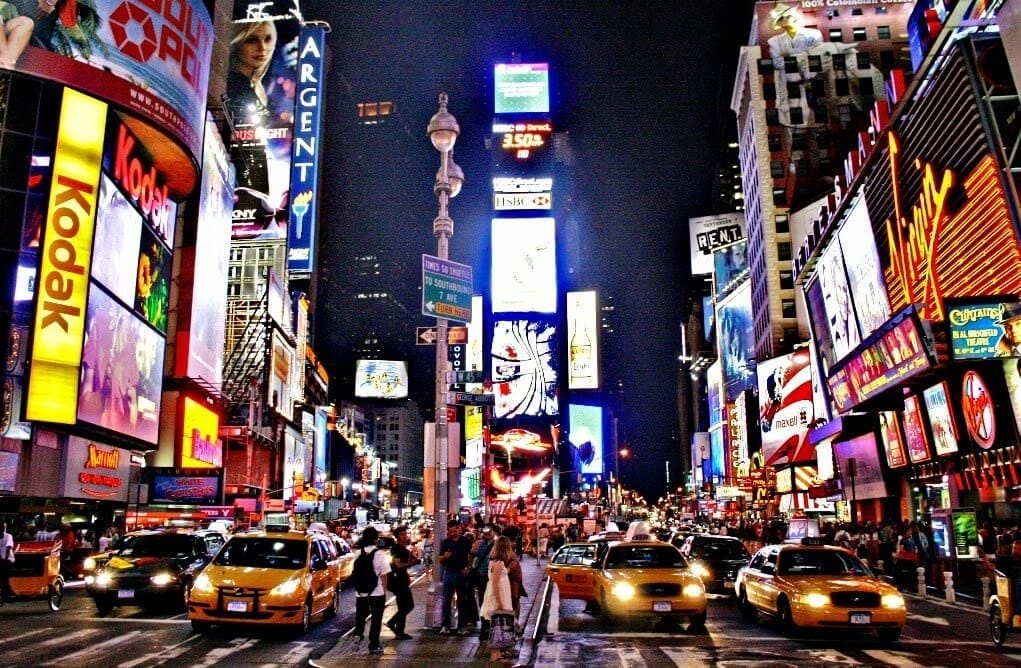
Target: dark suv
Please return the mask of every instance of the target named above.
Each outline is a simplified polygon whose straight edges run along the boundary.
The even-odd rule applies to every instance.
[[[748,564],[751,555],[741,540],[735,537],[706,534],[696,534],[686,538],[680,548],[681,553],[689,560],[691,570],[701,577],[707,592],[719,594],[734,595],[738,570]]]
[[[212,558],[205,537],[191,533],[165,532],[140,532],[126,535],[104,565],[87,581],[86,588],[96,605],[99,616],[107,615],[115,606],[126,605],[150,606],[169,603],[176,606],[184,605],[185,593],[194,577]]]

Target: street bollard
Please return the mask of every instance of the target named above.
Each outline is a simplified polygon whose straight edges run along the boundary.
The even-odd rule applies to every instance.
[[[926,580],[925,571],[924,567],[919,567],[916,569],[917,575],[917,594],[923,597],[927,595]]]
[[[990,587],[991,579],[987,576],[981,578],[982,590],[982,607],[984,611],[988,611],[990,607],[989,601],[990,595]]]
[[[956,603],[956,597],[953,582],[953,573],[949,571],[944,572],[946,599],[947,603]]]

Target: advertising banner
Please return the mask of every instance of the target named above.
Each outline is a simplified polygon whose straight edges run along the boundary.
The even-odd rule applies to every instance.
[[[61,497],[125,502],[128,500],[130,465],[130,451],[75,436],[69,436],[67,448],[63,461]]]
[[[360,398],[401,399],[408,396],[409,384],[407,362],[391,360],[357,360],[355,374],[355,396]]]
[[[871,432],[846,441],[834,442],[833,451],[841,478],[841,484],[846,499],[851,500],[852,496],[857,500],[866,499],[882,498],[888,495],[879,460],[875,435]],[[847,462],[852,458],[856,461],[853,466],[855,473],[853,480],[850,474],[851,466]]]
[[[567,297],[568,352],[569,361],[568,372],[568,389],[597,389],[599,385],[599,354],[597,296],[596,291],[583,291],[581,292],[568,292]]]
[[[743,213],[735,212],[714,216],[694,217],[689,220],[691,275],[709,275],[713,273],[713,252],[741,241],[745,239],[745,221]]]
[[[202,476],[168,475],[158,474],[153,477],[151,503],[191,504],[200,505],[214,505],[220,502],[220,479],[216,476]]]
[[[530,312],[551,314],[556,312],[557,292],[555,222],[553,218],[524,218],[520,219],[492,219],[492,285],[491,295],[493,312]]]
[[[18,477],[19,453],[0,451],[0,491],[11,493],[16,492],[15,488]]]
[[[599,406],[592,406],[576,404],[571,404],[568,409],[569,419],[569,441],[571,445],[573,470],[584,475],[591,474],[600,475],[604,472],[603,451],[603,408]]]
[[[32,353],[26,405],[26,420],[73,424],[76,418],[77,390],[86,322],[85,307],[92,258],[97,200],[107,108],[106,104],[67,88],[64,93],[52,173],[52,184],[40,254],[37,303],[33,332]]]
[[[1021,303],[1013,297],[1002,298],[946,300],[947,314],[947,324],[950,334],[951,353],[954,359],[982,359],[996,357],[1021,357]]]
[[[717,249],[712,254],[714,294],[718,300],[724,298],[744,280],[748,277],[749,267],[747,255],[747,241],[740,241],[731,245]]]
[[[542,113],[547,114],[550,110],[550,80],[548,63],[505,63],[494,66],[494,114],[504,114]]]
[[[924,426],[920,400],[917,395],[910,395],[904,399],[903,424],[909,459],[912,464],[919,464],[928,461],[931,457],[931,451],[928,436]]]
[[[816,454],[808,438],[809,427],[815,419],[812,392],[812,378],[810,354],[806,348],[793,353],[761,362],[757,367],[762,453],[768,466],[814,460]]]
[[[955,453],[959,451],[958,440],[959,436],[956,422],[949,406],[947,382],[943,381],[923,390],[923,395],[937,457]]]
[[[559,414],[557,393],[558,371],[557,352],[559,345],[556,327],[550,322],[527,319],[515,320],[499,320],[495,321],[491,347],[491,376],[495,398],[495,418],[509,418],[521,416],[555,416]]]
[[[310,274],[314,268],[315,237],[318,214],[318,184],[321,107],[323,99],[325,39],[327,27],[321,24],[309,24],[302,27],[299,37],[297,53],[298,61],[295,101],[294,137],[291,160],[290,207],[287,260],[287,271],[293,275]]]
[[[294,350],[283,334],[279,330],[274,330],[272,335],[271,362],[271,369],[269,375],[269,393],[267,399],[268,403],[278,414],[290,417],[292,410],[292,398],[290,392],[290,377],[294,370]]]
[[[879,411],[879,434],[882,441],[888,467],[892,469],[906,466],[908,462],[905,450],[904,439],[900,425],[899,413],[895,411]]]
[[[181,422],[180,467],[185,468],[217,468],[223,466],[223,444],[218,438],[219,416],[214,410],[190,397],[181,397]]]
[[[756,370],[754,346],[751,291],[751,283],[746,281],[742,286],[717,305],[719,355],[723,365],[723,378],[725,390],[725,400],[729,403],[734,402],[741,391],[755,388],[756,378]]]
[[[195,178],[193,163],[200,153],[213,41],[213,25],[205,4],[200,0],[151,1],[123,0],[83,0],[59,2],[13,0],[6,3],[6,10],[13,10],[32,20],[32,38],[21,54],[9,53],[6,58],[14,62],[13,69],[64,84],[129,110],[155,123],[190,153],[189,173],[181,176],[190,183],[181,192],[190,190]],[[78,128],[94,127],[82,122]]]

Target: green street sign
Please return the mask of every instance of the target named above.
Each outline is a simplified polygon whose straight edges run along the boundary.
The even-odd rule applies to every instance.
[[[473,294],[472,267],[424,254],[422,258],[422,315],[466,323],[471,322],[471,303]]]

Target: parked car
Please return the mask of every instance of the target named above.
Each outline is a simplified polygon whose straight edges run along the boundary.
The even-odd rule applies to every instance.
[[[843,548],[821,544],[821,540],[808,538],[799,544],[789,543],[764,547],[757,552],[748,565],[740,569],[735,587],[740,609],[747,620],[754,621],[761,612],[773,617],[782,631],[789,632],[799,627],[875,630],[880,640],[898,640],[906,621],[905,600],[894,586],[876,575],[858,558]]]
[[[696,534],[686,538],[679,550],[688,560],[694,573],[701,577],[708,593],[731,595],[735,594],[735,584],[739,570],[749,562],[751,555],[741,540],[735,537],[701,534]]]
[[[206,541],[200,536],[187,532],[165,531],[128,534],[109,555],[105,563],[86,579],[86,590],[95,602],[99,616],[107,615],[115,606],[128,605],[154,606],[170,604],[180,606],[186,592],[195,576],[212,558]]]
[[[187,613],[195,632],[204,632],[213,624],[290,625],[303,634],[309,629],[315,615],[335,616],[340,610],[341,560],[334,542],[325,533],[282,532],[255,532],[232,535],[210,563],[194,580],[187,599]]]

